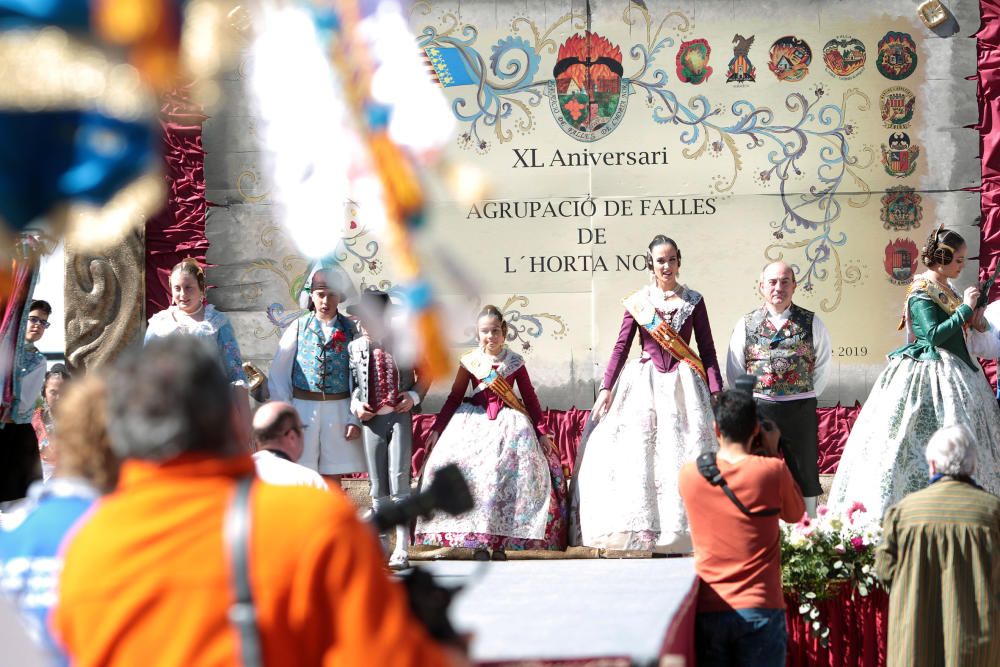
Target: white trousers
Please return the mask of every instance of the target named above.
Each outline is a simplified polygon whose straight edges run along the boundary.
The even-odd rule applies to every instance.
[[[367,471],[362,437],[349,441],[345,437],[346,428],[350,417],[350,398],[328,401],[315,401],[293,398],[292,403],[298,412],[305,427],[304,434],[304,449],[299,463],[325,475],[346,474]]]

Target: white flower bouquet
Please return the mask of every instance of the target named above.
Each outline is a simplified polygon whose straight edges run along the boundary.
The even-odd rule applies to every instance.
[[[797,611],[809,624],[813,633],[825,644],[830,632],[829,627],[823,622],[817,602],[836,596],[846,586],[853,586],[861,596],[866,596],[877,583],[874,572],[875,547],[881,538],[880,517],[870,515],[861,503],[854,503],[844,512],[835,512],[824,506],[820,506],[814,519],[806,515],[796,524],[781,523],[782,581],[784,592],[798,603]]]

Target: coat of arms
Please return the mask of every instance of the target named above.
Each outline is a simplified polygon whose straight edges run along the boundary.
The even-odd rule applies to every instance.
[[[709,78],[713,70],[708,64],[711,48],[706,39],[694,39],[696,40],[682,42],[676,57],[676,69],[679,80],[686,83],[700,84]]]
[[[843,79],[850,79],[859,75],[863,70],[866,60],[866,50],[864,45],[859,39],[849,36],[839,36],[827,42],[823,49],[823,59],[827,69],[833,75]]]
[[[756,69],[749,59],[749,51],[755,39],[753,35],[748,38],[743,37],[742,35],[736,34],[732,41],[734,46],[733,51],[734,54],[728,65],[726,83],[734,82],[741,84],[749,82],[755,82],[756,78]]]
[[[909,89],[899,86],[887,88],[880,96],[880,106],[882,121],[887,128],[894,129],[903,129],[909,127],[914,114],[915,96]]]
[[[909,34],[890,31],[878,42],[878,54],[876,64],[878,71],[887,78],[893,80],[901,80],[907,78],[915,71],[918,61],[915,42]]]
[[[566,133],[580,141],[595,141],[609,134],[623,119],[628,98],[627,82],[623,77],[622,55],[619,47],[600,35],[589,31],[569,37],[559,48],[552,79],[549,83],[549,97],[550,107],[557,122]]]
[[[896,239],[885,247],[884,268],[888,276],[889,281],[898,285],[906,285],[910,283],[916,270],[918,258],[918,251],[915,243],[909,239]]]
[[[887,173],[900,178],[908,176],[916,170],[916,159],[919,154],[919,147],[911,145],[909,136],[902,131],[891,134],[888,140],[888,148],[885,143],[881,145],[881,161]]]
[[[881,198],[882,207],[880,215],[884,228],[899,231],[905,231],[919,227],[922,217],[921,196],[915,192],[913,188],[905,186],[895,186],[887,189],[885,194]]]
[[[808,73],[808,67],[811,63],[812,57],[811,49],[805,41],[793,36],[784,36],[775,41],[771,46],[769,68],[780,81],[793,82],[802,80]]]

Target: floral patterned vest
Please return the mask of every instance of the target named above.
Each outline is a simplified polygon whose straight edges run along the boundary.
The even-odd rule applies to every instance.
[[[758,377],[755,392],[768,396],[787,396],[813,391],[813,371],[816,359],[816,354],[813,342],[813,313],[793,304],[790,308],[790,317],[779,330],[769,321],[767,308],[763,307],[744,317],[746,338],[744,353],[747,372]]]
[[[330,340],[324,340],[321,324],[312,312],[299,318],[297,322],[298,334],[296,356],[292,371],[292,386],[301,390],[334,394],[349,392],[349,367],[348,344],[355,336],[354,327],[340,313],[336,316]]]

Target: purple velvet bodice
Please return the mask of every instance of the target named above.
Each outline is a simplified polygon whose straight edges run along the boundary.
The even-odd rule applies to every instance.
[[[536,432],[539,436],[548,434],[541,407],[526,368],[522,366],[505,378],[512,387],[516,386]],[[460,367],[448,398],[436,418],[432,430],[441,434],[461,403],[470,383],[474,388],[479,382],[464,367]],[[511,409],[492,391],[488,389],[474,393],[472,397],[465,400],[473,405],[482,408],[490,420],[495,420],[501,409]]]
[[[616,381],[624,366],[637,330],[644,355],[642,360],[645,364],[651,362],[659,372],[674,372],[680,362],[658,344],[645,329],[639,326],[631,314],[626,309],[619,335],[612,352],[602,384],[600,389],[611,389]],[[697,350],[705,369],[708,380],[708,388],[711,393],[721,391],[723,385],[704,299],[700,299],[691,314],[682,324],[678,333],[685,342],[690,344],[693,332],[697,345]]]

